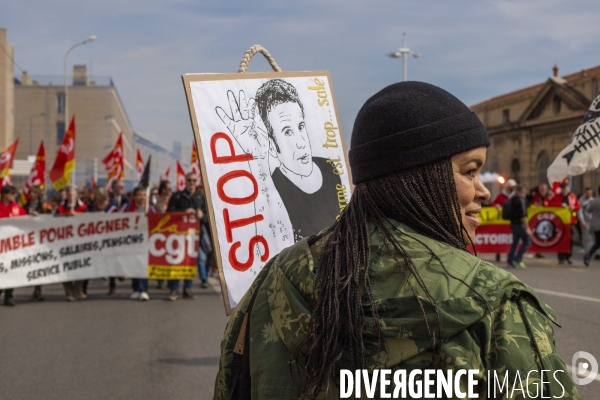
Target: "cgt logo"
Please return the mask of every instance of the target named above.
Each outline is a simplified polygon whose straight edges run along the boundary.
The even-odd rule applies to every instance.
[[[598,363],[595,357],[589,353],[584,351],[578,351],[573,355],[572,362],[572,367],[571,371],[573,380],[575,384],[580,385],[586,385],[592,382],[596,377],[598,373]],[[589,369],[591,365],[591,371]]]

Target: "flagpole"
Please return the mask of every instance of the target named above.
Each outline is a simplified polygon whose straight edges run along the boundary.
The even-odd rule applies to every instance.
[[[64,89],[65,127],[65,133],[67,132],[70,120],[69,110],[68,105],[68,72],[67,65],[68,57],[71,51],[77,47],[84,45],[95,40],[97,36],[93,35],[83,41],[76,44],[70,47],[66,53],[64,59]],[[72,190],[75,183],[75,167],[71,173],[71,188]]]

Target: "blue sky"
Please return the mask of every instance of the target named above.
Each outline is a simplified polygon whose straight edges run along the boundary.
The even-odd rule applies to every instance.
[[[401,47],[402,32],[407,32],[409,48],[423,55],[418,59],[409,59],[408,79],[428,82],[446,89],[470,105],[497,95],[545,81],[551,74],[552,65],[557,64],[562,75],[600,64],[599,9],[592,0],[453,0],[296,1],[226,1],[177,0],[169,1],[142,0],[84,2],[79,0],[29,1],[5,0],[0,3],[0,26],[8,29],[9,41],[15,45],[15,61],[32,75],[62,75],[64,54],[71,45],[95,33],[97,41],[72,51],[69,64],[88,64],[92,74],[112,77],[136,131],[170,148],[172,140],[181,140],[185,147],[193,138],[181,77],[182,73],[235,72],[244,51],[253,44],[261,44],[269,50],[283,70],[330,70],[344,134],[349,139],[355,115],[365,100],[377,91],[401,78],[401,61],[384,55]],[[257,56],[250,65],[250,71],[269,71],[269,65]]]

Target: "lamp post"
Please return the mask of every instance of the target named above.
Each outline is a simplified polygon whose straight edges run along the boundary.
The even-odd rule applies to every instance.
[[[32,155],[32,122],[33,118],[40,116],[45,116],[45,113],[42,112],[42,113],[31,115],[29,117],[29,155]]]
[[[76,44],[70,47],[66,53],[64,59],[64,86],[65,118],[65,133],[69,127],[70,118],[68,104],[68,76],[67,63],[68,57],[71,51],[77,47],[84,45],[95,40],[97,36],[93,35],[83,41]],[[71,185],[75,184],[75,168],[71,175]]]
[[[413,52],[408,48],[406,46],[406,33],[403,33],[403,41],[402,48],[395,52],[388,53],[387,56],[393,58],[402,58],[403,60],[402,64],[403,70],[403,81],[407,81],[407,60],[408,56],[412,56],[417,59],[420,55],[420,54]]]

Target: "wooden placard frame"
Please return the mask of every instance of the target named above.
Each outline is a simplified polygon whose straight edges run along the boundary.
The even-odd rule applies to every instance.
[[[349,192],[351,197],[354,187],[352,180],[346,147],[342,128],[339,123],[340,119],[336,100],[331,81],[330,75],[328,71],[309,71],[305,72],[267,72],[245,73],[207,74],[188,74],[182,75],[182,80],[187,100],[189,114],[198,153],[198,158],[200,163],[201,171],[207,202],[207,207],[210,218],[210,227],[212,236],[214,241],[213,246],[215,252],[219,276],[225,308],[226,315],[231,315],[234,310],[231,306],[229,299],[227,283],[226,284],[221,255],[221,251],[216,223],[216,219],[206,166],[202,149],[202,142],[190,85],[191,82],[206,81],[216,81],[250,79],[266,79],[326,76],[329,90],[333,104],[336,119],[338,122],[339,134],[341,145],[341,150],[345,156],[345,166],[350,184]],[[276,256],[274,253],[271,257]]]

